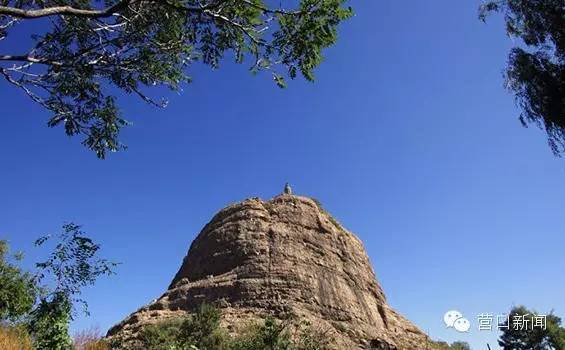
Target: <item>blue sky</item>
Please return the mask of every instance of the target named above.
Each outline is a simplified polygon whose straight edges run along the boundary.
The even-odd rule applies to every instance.
[[[169,95],[170,106],[160,111],[131,98],[122,99],[125,116],[135,123],[122,134],[130,149],[101,161],[79,144],[79,140],[65,137],[62,130],[46,128],[47,113],[5,83],[0,83],[2,105],[0,135],[0,237],[9,239],[15,249],[26,251],[28,265],[45,255],[30,244],[41,234],[57,231],[66,220],[80,223],[103,247],[103,255],[121,262],[117,276],[106,278],[85,292],[92,316],[77,318],[73,330],[98,325],[103,331],[160,294],[174,276],[193,238],[218,209],[253,195],[268,198],[279,193],[285,181],[291,182],[297,193],[318,198],[333,215],[363,240],[377,275],[391,305],[436,339],[468,341],[475,349],[486,349],[487,340],[495,348],[496,333],[476,330],[476,315],[482,313],[501,314],[517,303],[565,317],[565,214],[565,160],[553,157],[540,130],[522,128],[512,96],[503,89],[502,73],[512,41],[505,36],[502,20],[493,18],[485,25],[476,18],[479,1],[352,1],[357,15],[340,28],[340,43],[325,52],[327,59],[317,71],[316,84],[296,80],[280,91],[267,75],[252,76],[245,67],[226,62],[220,70],[212,71],[196,65],[191,72],[195,80],[179,95]],[[471,332],[462,335],[442,325],[443,312],[456,308],[472,321]]]

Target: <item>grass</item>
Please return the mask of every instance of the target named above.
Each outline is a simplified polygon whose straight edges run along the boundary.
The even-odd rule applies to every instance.
[[[16,327],[8,327],[0,326],[0,349],[5,350],[33,350],[31,339],[27,333],[23,329]]]
[[[74,335],[73,342],[73,350],[109,350],[110,347],[106,341],[102,339],[102,334],[99,328],[92,328],[78,332]]]

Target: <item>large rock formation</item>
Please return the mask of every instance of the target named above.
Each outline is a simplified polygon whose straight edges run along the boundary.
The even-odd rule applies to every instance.
[[[427,339],[423,332],[388,306],[382,289],[376,279],[361,241],[338,223],[313,200],[305,197],[284,194],[267,201],[249,199],[221,210],[204,228],[192,244],[179,270],[167,290],[159,299],[135,312],[108,332],[109,336],[133,340],[142,325],[187,314],[204,302],[218,305],[223,311],[223,324],[232,332],[250,321],[270,315],[281,318],[291,316],[308,320],[317,327],[332,334],[338,349],[424,349]]]

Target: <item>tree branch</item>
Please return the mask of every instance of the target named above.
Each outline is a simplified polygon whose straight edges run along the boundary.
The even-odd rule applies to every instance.
[[[59,66],[63,66],[63,63],[56,61],[49,60],[38,58],[33,57],[28,55],[0,55],[0,61],[11,61],[28,62],[33,63],[50,65]]]
[[[15,18],[32,19],[53,16],[69,15],[72,16],[92,18],[102,18],[111,17],[121,10],[126,9],[132,2],[140,2],[140,0],[122,0],[114,5],[107,8],[98,10],[92,9],[82,9],[69,6],[57,6],[34,10],[26,10],[12,7],[0,6],[0,15],[10,16]],[[220,5],[221,1],[211,4],[193,8],[181,6],[173,6],[184,11],[195,12],[201,12],[207,9],[212,9]],[[162,0],[147,0],[147,2],[159,3],[162,2],[169,6],[173,5]]]
[[[241,1],[249,6],[259,10],[265,13],[273,14],[292,15],[300,15],[305,13],[305,11],[298,10],[296,11],[289,11],[281,9],[272,9],[256,4],[249,0],[241,0]]]
[[[6,80],[10,83],[21,89],[34,101],[42,106],[47,109],[49,109],[49,107],[42,98],[41,98],[24,85],[24,84],[17,81],[9,75],[9,73],[4,69],[0,68],[0,74],[3,75]]]
[[[131,1],[136,1],[134,0],[123,0],[108,8],[99,10],[75,8],[71,6],[57,6],[34,10],[26,10],[12,7],[0,6],[0,15],[5,15],[17,18],[30,19],[34,19],[44,17],[60,15],[70,15],[82,17],[99,18],[110,17],[116,12],[121,10],[127,7]]]

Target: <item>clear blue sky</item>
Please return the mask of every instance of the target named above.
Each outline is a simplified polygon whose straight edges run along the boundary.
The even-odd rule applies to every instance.
[[[219,208],[253,195],[268,198],[280,192],[286,180],[301,194],[315,197],[347,227],[362,238],[390,304],[435,338],[469,341],[475,349],[486,349],[486,340],[495,348],[496,333],[476,330],[476,315],[484,312],[503,313],[515,304],[524,304],[545,313],[551,309],[565,317],[565,185],[565,160],[553,157],[540,130],[522,128],[512,96],[503,89],[502,73],[512,41],[505,36],[502,20],[494,18],[485,25],[476,18],[479,1],[353,1],[357,15],[340,28],[340,43],[326,51],[327,61],[317,70],[317,82],[292,81],[287,90],[279,90],[267,75],[252,77],[246,67],[227,63],[218,72],[194,67],[194,82],[179,95],[171,95],[169,108],[160,111],[131,98],[123,99],[124,114],[136,124],[122,134],[130,149],[101,161],[60,130],[46,128],[47,113],[2,81],[0,87],[2,105],[0,135],[0,237],[8,238],[15,249],[26,251],[28,264],[42,256],[30,243],[41,234],[57,231],[64,221],[79,222],[103,247],[104,256],[123,262],[116,277],[106,278],[85,293],[92,316],[74,321],[73,330],[98,325],[104,330],[164,291],[180,264],[193,238]],[[442,325],[443,312],[457,308],[474,323],[470,334],[460,335]]]

